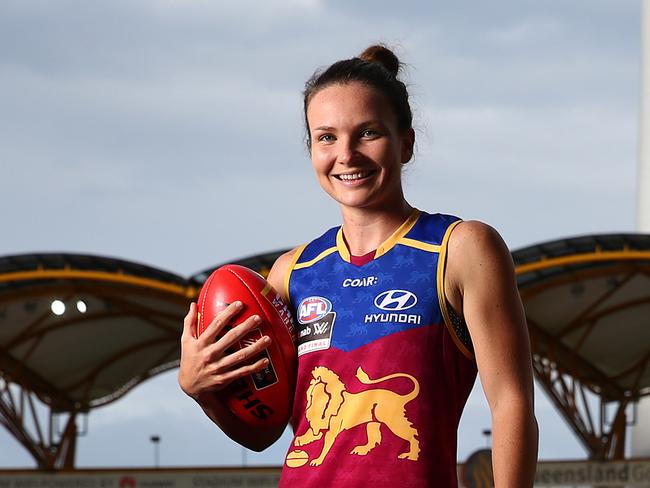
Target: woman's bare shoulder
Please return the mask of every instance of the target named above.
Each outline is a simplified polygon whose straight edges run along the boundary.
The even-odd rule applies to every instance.
[[[281,293],[284,289],[284,280],[294,259],[302,246],[298,246],[282,254],[277,258],[272,267],[266,280],[272,285],[274,289]]]
[[[488,270],[494,271],[498,270],[511,274],[513,266],[510,251],[499,233],[491,226],[483,222],[473,220],[461,222],[453,231],[449,239],[448,258],[447,264],[450,278],[453,277],[455,282],[460,283],[472,277],[481,276]]]
[[[461,251],[477,253],[488,252],[492,250],[499,250],[505,247],[505,243],[498,231],[491,226],[483,222],[475,220],[461,221],[451,234],[449,241],[449,245],[450,249],[463,250]]]

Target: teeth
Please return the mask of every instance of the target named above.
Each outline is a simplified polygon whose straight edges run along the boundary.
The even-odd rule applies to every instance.
[[[360,173],[347,174],[343,174],[339,175],[339,179],[346,181],[352,181],[360,179],[366,177],[370,173],[366,172],[358,172]]]

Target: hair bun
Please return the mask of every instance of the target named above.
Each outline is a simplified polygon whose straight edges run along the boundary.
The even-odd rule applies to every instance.
[[[395,77],[397,76],[400,66],[400,62],[396,55],[388,48],[382,45],[374,45],[365,49],[364,52],[359,55],[359,58],[367,62],[380,64]]]

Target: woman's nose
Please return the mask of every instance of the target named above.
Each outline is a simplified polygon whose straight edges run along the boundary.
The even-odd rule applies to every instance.
[[[356,149],[352,140],[340,140],[337,162],[341,164],[348,164],[352,162],[354,158]]]

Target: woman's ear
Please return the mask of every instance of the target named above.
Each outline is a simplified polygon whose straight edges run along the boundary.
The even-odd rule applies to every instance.
[[[415,133],[413,128],[409,128],[402,136],[402,154],[401,161],[403,165],[409,162],[413,155],[414,144],[415,140]]]

